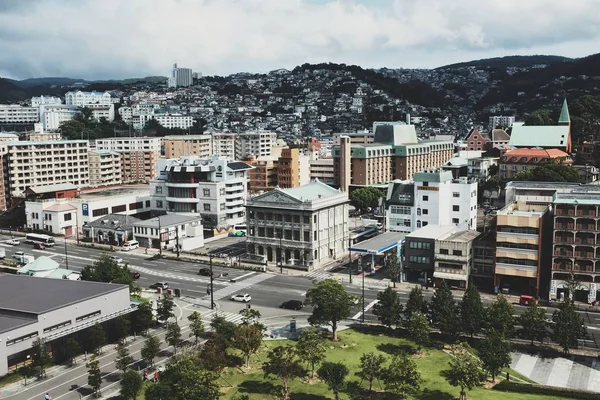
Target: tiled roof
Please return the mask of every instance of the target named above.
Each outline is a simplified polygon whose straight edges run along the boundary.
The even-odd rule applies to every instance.
[[[505,130],[501,129],[493,129],[491,133],[492,139],[492,141],[496,142],[499,141],[508,141],[510,140],[510,136]]]
[[[568,154],[558,149],[546,149],[534,148],[530,149],[524,148],[516,149],[504,153],[503,157],[507,157],[507,160],[501,162],[511,162],[513,157],[517,157],[517,160],[512,162],[521,163],[526,162],[537,163],[541,162],[546,158],[550,159],[555,158],[566,158],[565,162],[571,162]],[[527,161],[523,160],[524,157],[527,157]],[[533,158],[537,158],[537,161],[533,161]]]

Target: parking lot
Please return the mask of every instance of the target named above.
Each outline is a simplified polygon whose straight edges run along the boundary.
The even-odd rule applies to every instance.
[[[246,253],[245,244],[246,237],[225,237],[206,244],[203,248],[199,249],[204,253],[212,254],[217,256],[224,257],[236,257]]]

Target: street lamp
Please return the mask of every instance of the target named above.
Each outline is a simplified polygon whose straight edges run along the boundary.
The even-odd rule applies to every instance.
[[[361,315],[362,324],[364,324],[365,310],[365,277],[364,264],[363,266],[361,262],[362,276],[362,317]],[[362,262],[362,257],[361,260]]]
[[[280,271],[281,275],[283,272],[283,263],[282,244],[283,230],[282,228],[279,232],[279,255]]]
[[[209,256],[210,277],[210,286],[211,306],[211,310],[214,309],[214,299],[213,280],[213,273],[212,262],[213,256],[211,253]]]
[[[65,227],[64,236],[64,244],[65,262],[66,267],[67,271],[69,269],[68,264],[68,257],[67,248],[67,244],[66,237],[67,239],[66,233],[66,229]]]
[[[352,255],[351,251],[352,245],[352,240],[353,239],[349,238],[349,258],[348,269],[349,279],[349,283],[352,284]]]
[[[160,216],[161,215],[157,216],[158,222],[158,229],[159,247],[159,255],[163,256],[162,255],[162,242],[161,225]]]

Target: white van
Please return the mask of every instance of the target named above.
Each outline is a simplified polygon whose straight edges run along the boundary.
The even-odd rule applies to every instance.
[[[127,251],[135,249],[139,247],[139,245],[138,241],[134,240],[132,240],[124,243],[121,249],[123,251]]]

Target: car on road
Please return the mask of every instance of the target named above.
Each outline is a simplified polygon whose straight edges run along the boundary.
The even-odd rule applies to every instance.
[[[283,302],[280,306],[280,308],[284,309],[295,310],[299,310],[303,308],[304,304],[299,300],[290,300]]]
[[[251,301],[251,297],[250,295],[246,293],[247,294],[237,294],[232,296],[231,299],[233,301],[241,302],[245,302],[246,303]]]
[[[35,244],[34,242],[33,248],[39,250],[45,250],[46,248],[46,246],[42,243],[36,242]]]
[[[132,276],[134,280],[136,280],[140,278],[141,276],[139,272],[132,272]]]
[[[198,273],[199,275],[204,276],[209,276],[213,275],[213,274],[209,268],[201,268]]]
[[[11,238],[11,239],[6,240],[5,243],[11,245],[15,246],[20,245],[20,240]]]
[[[165,290],[169,288],[169,286],[167,282],[158,282],[149,286],[151,290],[152,289],[160,289]]]
[[[120,265],[124,264],[124,260],[121,257],[114,255],[109,257],[111,258],[110,259],[115,262],[119,265]]]

